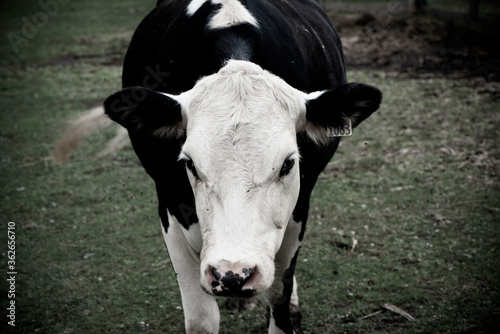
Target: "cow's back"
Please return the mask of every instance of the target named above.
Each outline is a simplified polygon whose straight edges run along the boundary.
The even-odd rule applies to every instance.
[[[312,91],[332,88],[345,82],[345,72],[341,43],[333,26],[326,15],[313,0],[240,0],[259,24],[258,28],[249,24],[243,24],[222,29],[206,29],[210,18],[221,6],[207,1],[191,16],[187,15],[187,7],[192,0],[165,0],[159,2],[157,6],[141,23],[137,29],[131,42],[124,64],[123,87],[144,85],[144,78],[150,76],[152,71],[157,72],[159,81],[155,90],[171,93],[178,93],[191,89],[199,78],[217,72],[226,60],[234,55],[233,50],[228,50],[231,36],[235,35],[247,42],[252,52],[250,60],[277,75],[299,90]]]

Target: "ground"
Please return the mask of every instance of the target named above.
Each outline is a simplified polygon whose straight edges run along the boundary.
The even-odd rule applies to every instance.
[[[500,174],[499,51],[494,34],[499,30],[491,20],[468,21],[461,18],[426,15],[413,17],[395,5],[408,3],[404,0],[390,0],[374,4],[356,3],[357,9],[328,11],[341,36],[347,57],[348,79],[377,86],[385,93],[382,108],[357,128],[352,137],[343,139],[338,152],[321,176],[312,196],[309,222],[297,267],[304,333],[455,333],[460,334],[495,333],[500,315],[500,207]],[[7,37],[10,32],[21,35],[24,24],[43,11],[38,0],[0,1],[0,185],[0,215],[4,230],[0,232],[0,258],[5,275],[8,271],[8,222],[15,223],[16,298],[7,296],[12,286],[5,280],[0,281],[1,309],[6,310],[8,301],[16,300],[16,333],[182,333],[183,327],[180,294],[163,243],[157,213],[154,184],[143,171],[130,145],[114,156],[96,158],[114,132],[113,127],[94,133],[64,166],[57,165],[49,157],[56,141],[67,130],[67,120],[101,102],[120,87],[122,58],[134,29],[157,1],[119,0],[68,0],[15,51]],[[249,312],[222,311],[221,333],[266,333],[265,309],[261,307]],[[3,312],[0,332],[13,332]],[[459,1],[428,1],[451,6]],[[356,12],[362,7],[372,15]]]
[[[349,69],[363,68],[391,72],[403,73],[410,77],[443,77],[454,79],[482,78],[486,82],[500,82],[500,45],[495,42],[500,23],[466,21],[427,15],[419,16],[402,13],[398,15],[392,14],[386,9],[363,14],[339,14],[329,13],[342,39]]]

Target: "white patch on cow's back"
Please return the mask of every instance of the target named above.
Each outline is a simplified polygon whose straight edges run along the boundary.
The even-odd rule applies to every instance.
[[[203,4],[210,0],[192,0],[187,7],[187,15],[190,16],[194,15]]]
[[[214,29],[218,29],[225,28],[240,24],[247,23],[259,28],[257,20],[253,16],[247,9],[246,7],[237,0],[192,0],[187,7],[187,15],[192,16],[202,7],[205,2],[209,1],[213,4],[220,4],[221,8],[213,16],[208,24],[209,28]]]
[[[244,23],[248,23],[256,27],[259,27],[258,22],[247,9],[244,5],[243,5],[237,0],[212,0],[212,3],[222,5],[221,9],[214,15],[209,23],[209,27],[213,29],[225,28],[236,25]]]

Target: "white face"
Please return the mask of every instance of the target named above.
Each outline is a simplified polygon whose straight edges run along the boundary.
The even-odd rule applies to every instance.
[[[199,81],[194,88],[182,97],[187,123],[187,138],[179,159],[185,160],[195,199],[203,241],[201,256],[201,285],[210,293],[213,289],[210,268],[216,268],[222,272],[230,270],[237,273],[242,268],[251,268],[258,274],[247,287],[258,293],[268,288],[274,280],[274,257],[281,245],[285,231],[298,197],[300,184],[298,147],[296,141],[296,129],[299,116],[305,109],[304,94],[287,85],[284,81],[252,64],[234,62],[232,66]]]
[[[187,138],[179,158],[185,161],[196,203],[197,214],[200,221],[196,228],[185,230],[188,240],[201,255],[200,274],[202,287],[209,293],[220,295],[250,296],[264,291],[272,285],[274,277],[274,257],[280,248],[297,200],[300,186],[299,155],[295,133],[303,131],[317,144],[326,144],[330,141],[328,129],[344,129],[346,123],[354,127],[374,112],[379,106],[382,97],[379,89],[358,83],[344,84],[329,90],[307,93],[296,90],[281,79],[250,62],[231,60],[215,74],[202,78],[192,89],[177,96],[158,92],[142,87],[128,87],[108,97],[104,103],[106,115],[132,132],[170,138],[186,134]],[[198,226],[201,232],[202,242],[196,240]]]

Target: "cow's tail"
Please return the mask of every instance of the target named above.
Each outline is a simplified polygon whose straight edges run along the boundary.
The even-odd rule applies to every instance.
[[[114,123],[104,114],[103,108],[99,106],[88,110],[75,119],[70,122],[69,128],[65,135],[56,143],[55,148],[52,153],[53,160],[57,163],[60,164],[67,162],[78,146],[95,131],[103,129]],[[127,132],[123,127],[118,127],[117,131],[114,137],[108,142],[106,146],[97,156],[100,157],[113,154],[117,152],[127,144]]]

